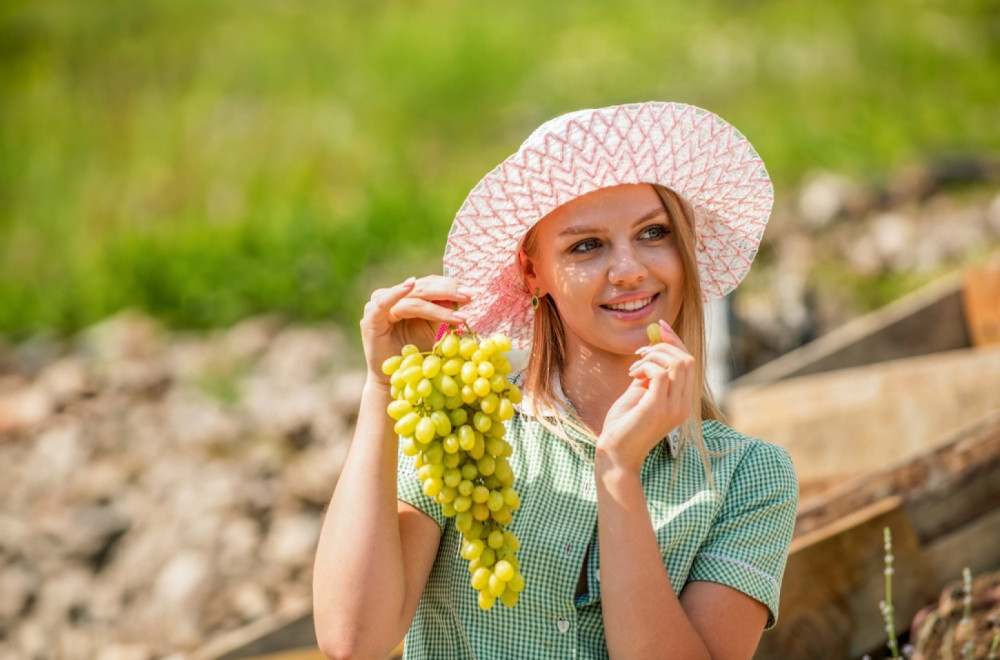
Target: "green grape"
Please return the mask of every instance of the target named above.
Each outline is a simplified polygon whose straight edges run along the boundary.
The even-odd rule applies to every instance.
[[[405,400],[394,400],[388,405],[387,410],[390,417],[397,421],[407,414],[413,411],[413,407],[411,403]]]
[[[494,567],[493,573],[497,576],[497,578],[505,582],[510,582],[514,576],[515,570],[512,564],[509,561],[505,560],[499,560]]]
[[[421,398],[428,398],[434,391],[433,383],[428,378],[421,378],[418,382],[414,389]]]
[[[465,359],[455,356],[457,357],[449,357],[442,365],[441,370],[443,374],[453,377],[460,374],[462,367],[465,363]]]
[[[442,439],[442,445],[447,454],[456,454],[460,448],[458,438],[454,433],[450,433]]]
[[[457,337],[454,333],[447,333],[441,340],[438,347],[442,355],[446,357],[451,357],[457,355],[459,348],[459,341]]]
[[[518,602],[520,593],[511,589],[509,583],[508,583],[507,587],[501,595],[499,600],[507,607],[513,608]]]
[[[490,490],[488,498],[486,502],[487,506],[490,510],[490,511],[495,513],[501,510],[505,504],[502,495],[497,490]]]
[[[473,574],[471,580],[471,586],[476,590],[481,591],[489,587],[489,578],[492,572],[488,569],[483,567],[478,567]]]
[[[415,412],[410,412],[397,421],[394,427],[394,431],[397,435],[404,436],[408,436],[413,434],[416,428],[417,424],[421,419],[419,413]]]
[[[478,605],[482,610],[487,611],[493,607],[496,601],[496,597],[492,596],[485,590],[479,592],[478,599]]]
[[[382,362],[381,369],[383,373],[390,376],[398,370],[404,359],[402,355],[395,355],[388,358]]]
[[[489,587],[489,591],[492,596],[499,597],[506,590],[507,583],[498,577],[494,571],[488,579]]]
[[[463,408],[460,407],[452,410],[448,415],[453,427],[459,427],[465,424],[468,419],[468,412]]]
[[[422,369],[424,378],[431,379],[435,377],[440,370],[442,363],[441,357],[432,354],[425,357],[422,362]]]
[[[435,427],[433,422],[430,417],[421,417],[415,427],[415,435],[416,439],[422,442],[429,442],[435,437]]]
[[[431,413],[430,418],[438,436],[444,437],[450,434],[452,430],[451,420],[447,414],[439,410]]]

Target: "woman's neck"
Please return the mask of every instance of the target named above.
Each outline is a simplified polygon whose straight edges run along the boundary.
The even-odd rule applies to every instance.
[[[601,433],[607,412],[611,406],[629,386],[632,380],[628,374],[629,367],[638,358],[634,356],[625,356],[606,353],[595,353],[587,349],[572,347],[567,352],[567,358],[560,379],[563,392],[583,422],[597,434]]]

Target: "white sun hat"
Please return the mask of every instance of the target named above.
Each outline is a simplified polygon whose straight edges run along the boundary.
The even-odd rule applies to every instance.
[[[510,337],[515,347],[528,348],[533,328],[531,293],[526,289],[517,259],[518,250],[528,230],[558,206],[596,189],[630,183],[656,183],[671,189],[690,205],[695,219],[697,261],[705,300],[732,292],[746,274],[757,251],[773,204],[773,187],[762,160],[746,138],[718,116],[699,107],[678,103],[648,102],[577,111],[554,118],[537,128],[517,151],[486,175],[470,192],[453,221],[444,255],[444,273],[477,290],[472,302],[463,309],[470,315],[469,326],[480,334],[502,332]]]

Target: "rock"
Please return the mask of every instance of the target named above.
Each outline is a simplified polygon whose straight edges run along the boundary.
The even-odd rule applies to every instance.
[[[870,205],[865,192],[860,186],[845,176],[829,172],[817,172],[808,177],[800,191],[797,201],[797,211],[802,222],[811,230],[820,230],[827,227],[838,218],[849,213],[857,214],[862,212]]]
[[[290,458],[283,470],[281,478],[284,490],[305,502],[319,506],[328,504],[335,485],[345,461],[350,442],[345,441],[327,446],[317,446],[309,447]]]
[[[94,384],[82,361],[75,357],[67,357],[57,361],[50,366],[44,369],[38,379],[37,386],[48,395],[54,406],[60,408],[94,390]]]
[[[13,629],[15,623],[27,610],[38,591],[40,584],[39,576],[23,561],[15,561],[4,565],[0,563],[0,641],[6,636],[5,632]]]
[[[30,386],[0,395],[0,441],[6,436],[12,436],[16,433],[28,432],[40,426],[51,414],[55,408],[55,404],[52,398],[44,389],[34,386]]]
[[[204,582],[209,570],[209,564],[206,558],[200,553],[192,551],[182,551],[167,563],[160,571],[156,577],[154,584],[153,595],[156,601],[176,607],[191,607],[193,599],[199,590],[204,588]]]
[[[162,332],[157,323],[150,317],[132,310],[128,310],[83,331],[78,339],[84,354],[91,360],[100,363],[143,360],[156,356],[162,351],[164,339]]]
[[[151,660],[154,656],[152,649],[145,645],[141,644],[130,644],[112,643],[98,651],[95,660]]]
[[[302,513],[276,520],[265,541],[262,551],[262,559],[267,562],[287,566],[300,565],[307,561],[314,556],[319,537],[321,522],[318,515],[310,513]]]
[[[271,603],[266,591],[261,585],[252,580],[246,580],[237,584],[228,591],[228,600],[232,608],[240,617],[244,621],[249,622],[263,617],[269,613],[271,608]]]

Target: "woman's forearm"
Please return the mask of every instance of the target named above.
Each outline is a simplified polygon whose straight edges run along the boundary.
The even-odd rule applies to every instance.
[[[598,449],[595,470],[598,500],[598,526],[602,608],[609,653],[612,659],[678,658],[693,660],[709,657],[708,650],[683,609],[664,566],[637,471],[616,465]]]
[[[319,543],[314,574],[314,613],[320,646],[332,657],[386,657],[409,626],[412,613],[407,605],[416,599],[408,591],[396,494],[397,440],[385,408],[390,399],[388,384],[369,381],[365,386],[354,438],[327,512]]]

